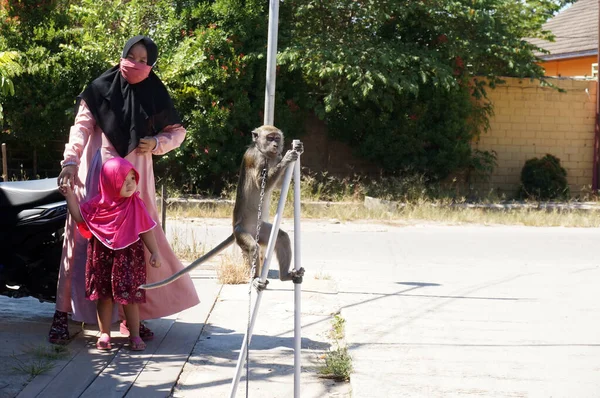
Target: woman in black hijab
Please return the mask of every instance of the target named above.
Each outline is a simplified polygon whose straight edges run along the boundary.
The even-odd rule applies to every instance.
[[[107,71],[89,85],[78,98],[86,102],[95,119],[115,148],[120,156],[124,157],[137,147],[141,138],[153,136],[169,125],[181,125],[181,121],[174,107],[170,97],[164,85],[151,69],[157,61],[157,48],[152,40],[144,36],[136,36],[128,41],[124,48],[120,64]]]
[[[158,58],[157,45],[147,36],[135,36],[125,44],[119,64],[108,70],[89,84],[78,97],[78,111],[65,148],[61,172],[58,178],[58,185],[70,184],[81,202],[92,197],[98,192],[98,181],[100,168],[105,161],[116,156],[123,157],[130,161],[140,174],[138,188],[152,218],[159,223],[156,199],[152,154],[161,155],[177,147],[183,142],[186,132],[165,86],[152,70]],[[56,300],[56,311],[48,339],[54,343],[61,343],[69,339],[67,314],[71,312],[73,320],[96,324],[95,303],[85,300],[85,266],[87,242],[77,231],[74,221],[68,216],[66,227]],[[190,277],[166,287],[147,291],[146,304],[140,305],[140,319],[152,319],[174,314],[197,304],[199,300]],[[163,262],[160,268],[147,267],[147,283],[159,281],[184,268],[171,249],[162,230],[158,228],[155,233]],[[141,325],[140,336],[147,340],[153,337],[152,331]],[[128,334],[126,325],[121,323],[121,333]],[[150,256],[146,250],[146,261]],[[116,309],[113,320],[117,319]]]

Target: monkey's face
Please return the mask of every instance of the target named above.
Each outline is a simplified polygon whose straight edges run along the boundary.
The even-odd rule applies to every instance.
[[[261,130],[254,138],[256,144],[263,154],[269,157],[274,158],[280,155],[282,151],[283,147],[283,134],[278,130],[274,130],[269,131]]]

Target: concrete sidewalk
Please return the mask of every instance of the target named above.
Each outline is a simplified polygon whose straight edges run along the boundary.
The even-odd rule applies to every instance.
[[[174,391],[173,397],[228,397],[248,319],[248,287],[244,285],[224,285],[207,324],[186,365]],[[246,387],[246,370],[242,369],[242,376],[237,391],[237,397],[245,397],[247,386],[250,397],[294,397],[294,356],[293,345],[294,305],[293,284],[272,279],[262,297],[259,312],[250,346],[249,359],[249,381]],[[316,369],[324,363],[321,358],[329,348],[332,315],[340,309],[333,281],[307,278],[303,284],[302,304],[302,354],[301,397],[350,397],[348,383],[340,383],[319,377]],[[256,297],[253,293],[251,301],[253,306]]]
[[[201,301],[199,305],[170,317],[148,321],[148,325],[155,333],[154,339],[148,343],[147,349],[142,352],[132,352],[127,347],[127,339],[118,332],[118,324],[113,325],[112,339],[114,348],[108,352],[99,352],[95,347],[98,331],[96,325],[89,325],[79,332],[68,345],[69,357],[55,362],[52,370],[36,377],[19,393],[18,398],[39,397],[95,397],[99,396],[118,397],[168,397],[203,328],[221,288],[214,278],[214,270],[199,270],[193,276]],[[46,336],[52,318],[48,318],[41,332]]]
[[[70,329],[75,336],[68,346],[69,354],[66,359],[55,361],[53,369],[28,381],[24,372],[13,373],[9,367],[0,368],[0,398],[57,397],[221,397],[228,396],[248,318],[248,285],[219,285],[214,265],[208,264],[195,270],[192,276],[202,304],[171,317],[148,321],[148,325],[156,334],[144,352],[130,352],[127,347],[127,339],[119,333],[117,325],[113,326],[113,349],[109,352],[98,352],[95,347],[98,331],[94,324],[82,329],[80,324],[71,322]],[[293,396],[293,310],[293,284],[272,280],[264,294],[250,347],[250,377],[248,385],[251,396],[262,397],[282,397]],[[302,397],[349,397],[349,385],[318,377],[317,367],[323,363],[322,356],[328,349],[332,315],[339,309],[333,281],[312,279],[303,282],[304,291],[302,355]],[[5,319],[11,319],[11,315],[20,314],[9,323],[3,323],[0,333],[6,352],[8,347],[20,352],[24,362],[31,363],[36,358],[25,358],[27,347],[51,346],[45,341],[54,310],[53,303],[39,303],[35,300],[1,298],[0,303],[4,308]],[[244,369],[236,396],[245,397],[246,381]],[[2,363],[12,365],[17,364],[7,351]],[[24,308],[31,308],[30,312],[23,312]],[[252,298],[252,306],[256,297],[254,292]]]

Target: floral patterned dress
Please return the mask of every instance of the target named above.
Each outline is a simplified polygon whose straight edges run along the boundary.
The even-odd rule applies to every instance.
[[[146,282],[146,267],[143,242],[139,240],[124,249],[116,250],[109,249],[94,236],[90,240],[87,250],[87,259],[85,275],[86,298],[93,301],[110,299],[120,304],[146,303],[146,291],[138,287]]]

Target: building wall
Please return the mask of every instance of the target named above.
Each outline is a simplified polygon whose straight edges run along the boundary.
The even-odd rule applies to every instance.
[[[566,91],[562,93],[547,87],[542,87],[536,82],[522,81],[510,78],[505,84],[487,92],[494,106],[495,115],[490,119],[490,130],[482,135],[475,145],[479,149],[496,151],[498,164],[488,183],[480,183],[478,189],[494,189],[501,193],[511,195],[517,192],[520,181],[520,172],[526,160],[535,157],[541,158],[548,153],[558,157],[561,161],[561,165],[567,170],[567,176],[572,194],[576,195],[591,186],[592,178],[596,102],[596,81],[561,79],[551,81]]]
[[[585,57],[562,60],[550,61],[542,63],[541,65],[545,70],[545,75],[555,77],[571,77],[578,76],[576,77],[592,76],[592,64],[597,62],[597,56],[588,56],[590,57]]]

